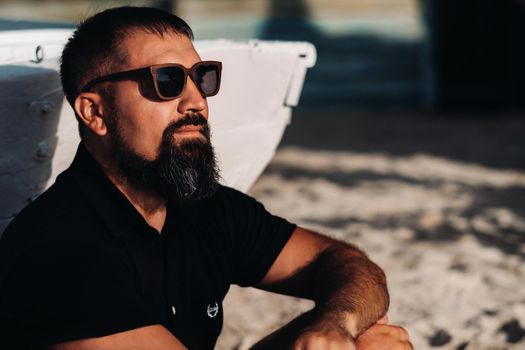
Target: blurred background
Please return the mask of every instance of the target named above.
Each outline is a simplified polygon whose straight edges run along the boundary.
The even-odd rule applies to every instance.
[[[392,298],[390,320],[409,329],[416,349],[525,349],[525,142],[525,64],[525,2],[521,0],[211,0],[141,1],[52,0],[30,1],[0,0],[0,30],[37,27],[71,27],[82,19],[108,7],[127,5],[153,6],[172,11],[188,21],[198,39],[249,39],[309,41],[318,49],[318,64],[308,71],[302,95],[276,156],[250,192],[272,211],[302,225],[359,245],[387,271]],[[246,349],[252,342],[311,306],[307,301],[274,296],[254,290],[233,289],[225,302],[225,327],[219,342],[219,349]]]
[[[162,8],[175,13],[186,19],[194,29],[197,39],[229,38],[233,39],[306,40],[315,44],[319,52],[319,62],[309,76],[303,95],[301,107],[311,107],[355,109],[422,109],[435,108],[446,111],[516,111],[525,108],[525,94],[521,84],[525,76],[525,49],[520,40],[525,30],[525,6],[521,0],[465,0],[460,2],[447,0],[247,0],[154,0],[147,1],[100,0],[0,0],[0,29],[36,26],[28,21],[46,22],[44,26],[57,27],[70,26],[88,16],[106,8],[124,5],[150,6]]]

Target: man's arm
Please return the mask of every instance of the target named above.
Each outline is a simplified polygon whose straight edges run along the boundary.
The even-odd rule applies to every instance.
[[[35,343],[47,345],[50,349],[65,350],[103,350],[138,349],[159,350],[164,349],[177,350],[186,349],[174,335],[150,317],[137,290],[136,285],[130,270],[117,255],[84,242],[68,239],[56,239],[45,241],[29,249],[15,261],[10,263],[10,270],[1,281],[0,290],[0,348],[13,349],[34,347]],[[2,348],[3,343],[10,345]]]
[[[185,350],[187,349],[175,336],[162,326],[158,325],[143,327],[132,330],[114,334],[98,338],[83,339],[57,344],[49,347],[50,350],[127,350],[131,349],[138,350]]]
[[[361,333],[385,315],[388,309],[389,301],[385,275],[381,268],[374,263],[362,252],[353,246],[298,227],[295,231],[270,269],[257,287],[263,289],[284,294],[308,298],[314,300],[316,304],[316,311],[321,315],[339,323],[354,337]]]
[[[308,298],[314,300],[317,306],[311,311],[302,315],[255,346],[264,349],[268,345],[290,346],[295,343],[304,345],[319,340],[323,343],[327,339],[333,339],[352,346],[357,337],[387,314],[389,300],[385,275],[379,267],[367,258],[365,254],[353,246],[301,228],[297,228],[266,275],[256,287],[284,294]]]

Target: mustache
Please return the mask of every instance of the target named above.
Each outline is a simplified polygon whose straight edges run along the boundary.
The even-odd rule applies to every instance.
[[[205,118],[199,113],[190,113],[192,114],[187,114],[182,118],[169,124],[167,128],[168,129],[173,132],[180,128],[181,128],[188,125],[200,126],[200,125],[204,126],[208,126],[208,122],[206,118]]]
[[[172,136],[174,132],[183,127],[189,125],[202,126],[201,132],[206,138],[209,141],[210,132],[207,119],[199,113],[191,113],[186,115],[180,119],[172,122],[166,127],[163,133],[163,141],[168,144],[171,142]]]

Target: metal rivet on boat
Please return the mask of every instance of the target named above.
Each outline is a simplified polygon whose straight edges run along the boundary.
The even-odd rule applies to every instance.
[[[45,102],[41,105],[40,110],[42,114],[46,114],[52,111],[54,107],[54,105],[50,102]]]
[[[31,195],[33,196],[27,198],[26,201],[28,203],[30,203],[37,199],[39,195],[37,194],[34,195]],[[16,217],[16,214],[15,215]]]
[[[37,160],[42,160],[48,158],[50,153],[50,150],[48,142],[44,141],[43,141],[39,143],[38,146],[36,154]]]
[[[44,50],[42,46],[40,45],[39,44],[36,48],[35,53],[35,58],[32,62],[36,63],[40,63],[43,61],[44,57]]]

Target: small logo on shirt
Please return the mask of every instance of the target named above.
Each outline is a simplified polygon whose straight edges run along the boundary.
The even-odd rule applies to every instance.
[[[208,317],[212,318],[216,317],[219,311],[219,306],[217,302],[216,303],[215,301],[214,306],[212,306],[209,304],[208,303],[207,309],[207,313]]]

